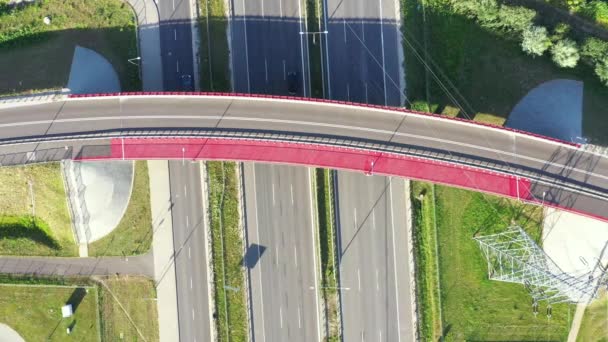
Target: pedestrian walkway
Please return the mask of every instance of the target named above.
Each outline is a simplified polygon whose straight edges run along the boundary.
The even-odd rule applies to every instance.
[[[154,252],[154,276],[158,298],[157,305],[159,317],[159,333],[160,341],[179,341],[176,278],[173,241],[173,232],[171,212],[172,205],[170,194],[169,171],[168,161],[156,160],[148,162],[151,208],[153,220],[153,237],[152,248]]]
[[[91,257],[83,258],[45,257],[14,257],[4,256],[0,257],[0,273],[7,274],[46,276],[79,276],[108,275],[121,274],[146,276],[152,278],[154,274],[153,260],[152,253],[148,253],[144,255],[128,257],[103,257],[95,258]]]
[[[163,91],[163,86],[160,41],[159,16],[158,9],[154,0],[127,0],[133,9],[136,15],[138,23],[138,48],[140,60],[139,61],[141,75],[144,91]]]

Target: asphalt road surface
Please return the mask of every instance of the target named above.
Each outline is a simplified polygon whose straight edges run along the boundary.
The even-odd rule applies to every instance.
[[[413,330],[409,261],[407,245],[407,218],[405,203],[407,194],[404,179],[374,176],[366,176],[360,173],[340,172],[337,177],[338,229],[338,244],[340,268],[341,304],[344,341],[411,341],[414,335]]]
[[[194,84],[194,75],[195,71],[193,65],[192,30],[192,19],[194,11],[191,7],[190,0],[157,0],[160,19],[160,32],[161,54],[164,84],[164,89],[170,91],[192,91],[195,89],[184,89],[182,85],[182,76],[186,75],[190,75],[192,84]]]
[[[346,140],[360,144],[373,141],[377,148],[395,149],[400,154],[422,154],[427,158],[449,161],[491,170],[498,170],[532,179],[532,193],[539,202],[546,191],[543,201],[605,217],[608,206],[608,158],[592,153],[581,148],[559,144],[525,134],[487,127],[471,123],[415,114],[334,104],[225,96],[221,97],[178,96],[148,97],[122,96],[75,99],[38,104],[21,104],[10,107],[0,107],[0,155],[55,147],[72,146],[72,142],[47,143],[35,141],[31,144],[6,145],[10,138],[62,136],[85,132],[92,133],[125,129],[135,129],[154,134],[150,129],[161,130],[168,134],[186,133],[178,128],[193,130],[208,129],[212,131],[254,133],[274,132],[288,138],[334,144],[343,144]],[[109,145],[101,145],[100,151],[109,151]],[[476,179],[469,179],[474,189]]]
[[[296,95],[303,96],[310,96],[307,38],[299,32],[305,32],[304,20],[306,7],[306,0],[261,0],[257,1],[243,0],[234,0],[231,21],[231,56],[233,84],[233,89],[237,92],[283,95],[288,94],[287,73],[296,72],[298,85]]]
[[[205,242],[205,229],[203,216],[200,163],[196,162],[170,161],[169,168],[174,242],[179,324],[180,341],[211,341],[211,332],[209,312],[207,262],[207,246]]]
[[[248,246],[248,260],[251,291],[254,342],[272,341],[305,342],[320,341],[320,300],[317,287],[318,281],[317,270],[319,266],[314,244],[316,226],[313,219],[313,200],[310,169],[290,166],[246,163],[244,167],[244,181]]]
[[[325,46],[327,50],[326,59],[327,66],[329,93],[330,99],[396,106],[404,105],[404,78],[401,65],[403,54],[399,29],[399,12],[398,1],[390,0],[322,0],[326,3],[327,41]]]

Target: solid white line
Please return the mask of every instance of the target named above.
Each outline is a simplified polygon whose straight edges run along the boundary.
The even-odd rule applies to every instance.
[[[358,290],[361,291],[361,281],[360,270],[358,267],[357,271],[358,285]]]
[[[283,328],[283,318],[282,307],[281,305],[279,309],[280,319],[280,328]]]
[[[315,246],[315,230],[314,217],[313,209],[314,207],[312,189],[311,183],[310,182],[312,178],[312,168],[308,168],[307,186],[309,194],[310,208],[311,228],[312,238],[311,242],[312,246],[314,271],[315,290],[319,284],[318,280],[317,269],[317,258]],[[314,293],[316,306],[315,306],[317,333],[317,342],[322,340],[321,336],[320,317],[319,295],[316,289]]]
[[[362,29],[362,39],[364,43],[365,41],[365,24],[363,20],[362,21],[361,23],[362,27],[361,25]]]
[[[378,292],[380,288],[379,285],[379,271],[376,269],[375,273],[376,277],[376,289]]]
[[[294,199],[293,184],[290,184],[291,201],[292,205],[294,205]]]
[[[382,57],[382,63],[383,77],[384,99],[384,104],[387,105],[386,80],[385,58],[384,38],[383,29],[383,21],[382,4],[382,0],[379,0],[380,14],[380,25],[381,35]]]
[[[187,196],[187,187],[188,186],[184,185],[184,192],[186,198]]]
[[[397,276],[397,264],[396,255],[395,240],[394,209],[394,205],[392,189],[392,178],[389,178],[389,192],[391,207],[391,227],[392,231],[391,235],[393,254],[394,281],[396,301],[395,300],[397,315],[397,331],[398,341],[401,341],[400,317],[399,302],[399,292]]]
[[[297,248],[294,244],[294,258],[295,266],[297,269],[298,265],[297,249]]]
[[[354,229],[356,232],[357,228],[357,211],[355,206],[353,214],[354,225]]]
[[[279,261],[278,252],[278,246],[275,246],[275,265],[278,265],[278,259]]]
[[[186,227],[189,227],[189,218],[186,214]]]
[[[265,81],[267,85],[268,83],[268,67],[267,58],[264,59],[265,69]]]
[[[246,21],[247,16],[242,16],[243,18],[243,22],[245,41],[245,52],[246,60],[247,80],[247,92],[249,93],[251,92],[249,64],[248,49],[247,24]],[[246,6],[245,5],[245,0],[243,0],[242,3],[243,7],[243,11],[245,11]]]
[[[265,331],[264,312],[263,288],[262,283],[262,262],[258,261],[259,284],[260,290],[261,315],[262,325],[262,338],[264,342],[266,341]],[[253,192],[255,207],[254,209],[256,226],[256,234],[257,242],[260,243],[259,230],[259,223],[257,211],[258,211],[257,204],[257,195],[255,178],[255,167],[252,166],[253,182]],[[258,256],[260,251],[259,244],[258,246]]]
[[[195,313],[193,308],[192,310],[192,320],[196,319],[195,318]]]
[[[379,330],[379,341],[382,341],[382,330]]]
[[[174,11],[175,9],[175,0],[172,1],[173,9]]]
[[[177,40],[177,32],[175,28],[174,31],[174,40]]]
[[[280,18],[281,17],[283,17],[282,0],[279,0]]]
[[[272,200],[273,206],[277,205],[275,203],[275,185],[276,184],[272,183]]]
[[[375,211],[375,210],[376,209],[372,209],[372,228],[374,232],[376,229]]]
[[[188,247],[188,258],[191,259],[191,247]]]
[[[347,43],[346,28],[346,22],[344,17],[343,21],[344,35],[344,40],[345,44]]]
[[[301,327],[301,310],[299,305],[298,307],[298,325],[300,329]]]
[[[307,93],[305,71],[304,55],[303,36],[305,35],[299,35],[300,37],[300,49],[301,61],[302,73],[303,93],[304,97],[307,97]],[[300,30],[300,32],[304,32],[303,23],[303,21],[301,9],[301,0],[298,0],[298,15]]]
[[[193,286],[193,280],[194,279],[190,278],[190,287],[192,290]]]
[[[263,19],[265,17],[264,4],[264,0],[261,0],[261,15]]]

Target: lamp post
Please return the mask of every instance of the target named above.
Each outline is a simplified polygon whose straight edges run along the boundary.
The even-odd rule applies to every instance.
[[[134,61],[140,61],[141,59],[141,57],[139,56],[137,57],[126,60],[130,63],[134,65],[139,66],[139,63],[135,63]]]

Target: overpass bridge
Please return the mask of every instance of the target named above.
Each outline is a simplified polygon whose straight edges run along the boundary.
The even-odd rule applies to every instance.
[[[209,93],[157,93],[153,92],[76,95],[45,101],[0,104],[0,164],[5,165],[48,161],[69,158],[82,160],[115,159],[213,159],[285,163],[351,170],[423,180],[486,192],[573,211],[608,221],[608,158],[582,149],[580,145],[500,127],[396,108],[324,100],[244,94]]]

